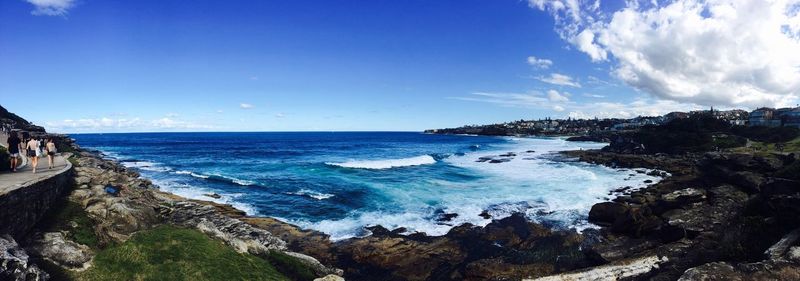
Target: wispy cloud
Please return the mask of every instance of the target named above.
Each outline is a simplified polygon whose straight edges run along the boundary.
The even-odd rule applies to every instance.
[[[156,131],[213,129],[214,125],[200,124],[188,121],[167,117],[150,120],[139,118],[116,118],[102,117],[100,118],[66,119],[59,121],[54,121],[44,122],[49,130],[60,132],[105,132]]]
[[[286,117],[285,114],[281,113],[276,113],[274,116],[277,118],[282,118]]]
[[[581,85],[571,77],[563,74],[555,73],[551,73],[550,76],[541,76],[536,78],[536,79],[546,83],[557,85],[576,87],[580,89]]]
[[[553,65],[552,61],[548,59],[538,58],[534,56],[529,56],[527,59],[527,63],[532,66],[538,68],[542,69],[546,69]]]
[[[555,90],[548,90],[547,95],[549,100],[555,102],[569,102],[569,97],[568,99],[569,94],[568,93],[564,93],[562,94]]]
[[[36,15],[59,16],[65,16],[68,12],[68,10],[74,6],[75,0],[25,0],[30,4],[34,5],[34,9],[30,14]]]
[[[251,109],[255,107],[254,105],[247,103],[240,103],[239,107],[242,109]]]

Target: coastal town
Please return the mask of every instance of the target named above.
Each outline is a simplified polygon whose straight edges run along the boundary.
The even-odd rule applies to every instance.
[[[469,125],[457,128],[437,129],[426,130],[425,133],[446,134],[499,135],[589,135],[597,133],[633,130],[650,125],[656,126],[665,124],[676,119],[683,119],[700,114],[710,114],[719,120],[723,120],[734,126],[796,127],[800,129],[800,107],[788,108],[777,108],[761,107],[750,112],[741,109],[725,110],[717,110],[713,108],[706,110],[683,112],[673,112],[660,116],[640,116],[628,119],[614,118],[575,119],[571,118],[563,119],[554,119],[548,118],[536,120],[521,120],[503,123],[486,125]]]

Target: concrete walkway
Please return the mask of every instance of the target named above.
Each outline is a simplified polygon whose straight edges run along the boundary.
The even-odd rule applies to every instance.
[[[14,190],[51,177],[67,171],[73,166],[65,159],[72,155],[68,153],[64,155],[56,155],[54,162],[54,168],[48,170],[48,161],[47,157],[40,157],[37,166],[37,171],[34,175],[32,171],[32,164],[19,167],[17,172],[0,172],[0,196]],[[8,145],[5,141],[7,136],[1,133],[0,134],[0,142],[4,146]],[[24,162],[26,160],[30,164],[30,159],[26,159],[26,157],[22,157]]]

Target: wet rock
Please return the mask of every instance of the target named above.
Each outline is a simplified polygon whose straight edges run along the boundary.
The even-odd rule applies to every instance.
[[[216,199],[220,199],[222,196],[216,193],[210,193],[208,194],[203,194],[204,196]]]
[[[437,222],[448,222],[457,217],[458,217],[458,214],[454,213],[440,213],[436,219]]]
[[[481,212],[478,216],[479,216],[485,219],[490,219],[493,217],[485,210]]]
[[[517,156],[517,154],[512,152],[508,152],[508,153],[498,155],[501,157],[513,157]]]
[[[604,202],[593,205],[589,213],[588,217],[589,221],[595,224],[603,226],[611,226],[616,220],[624,215],[630,209],[626,205],[614,202]]]
[[[30,247],[32,254],[48,260],[62,267],[76,269],[83,269],[88,267],[88,263],[92,258],[94,254],[88,246],[82,245],[65,239],[64,234],[57,232],[52,233],[45,233],[40,235],[35,239]]]
[[[14,239],[9,236],[5,235],[0,238],[0,280],[29,281],[43,281],[49,279],[49,275],[34,264],[30,262],[29,257],[25,250],[20,247],[19,246]]]
[[[489,157],[483,156],[485,157],[479,157],[477,161],[476,159],[476,162],[485,162],[489,161],[493,159],[493,157]]]
[[[488,162],[493,164],[509,162],[512,160],[508,158],[500,158],[498,159],[493,159]]]

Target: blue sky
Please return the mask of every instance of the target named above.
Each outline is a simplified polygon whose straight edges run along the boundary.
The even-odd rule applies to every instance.
[[[615,18],[596,16],[626,9],[644,13],[650,8],[601,4],[592,10],[593,2],[557,1],[482,0],[332,1],[191,1],[7,0],[0,3],[0,105],[56,132],[186,131],[242,131],[415,130],[544,117],[630,116],[666,113],[671,110],[696,108],[720,103],[713,93],[698,92],[691,100],[674,93],[671,81],[646,82],[638,64],[627,62],[620,44],[601,41],[602,35],[612,39]],[[783,88],[756,85],[781,98],[775,104],[796,102],[797,87],[790,85]],[[607,28],[587,27],[586,16],[592,16]],[[571,25],[595,35],[587,44],[585,33],[571,31]],[[754,106],[747,100],[723,105]],[[765,99],[754,102],[769,103],[774,101]]]

